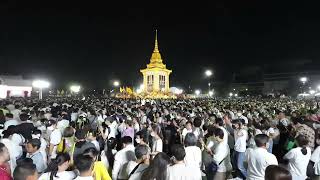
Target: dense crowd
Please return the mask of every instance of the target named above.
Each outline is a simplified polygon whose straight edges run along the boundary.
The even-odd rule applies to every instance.
[[[28,99],[8,99],[0,100],[0,180],[73,180],[127,180],[197,180],[206,179],[222,180],[226,179],[271,180],[285,180],[320,179],[320,112],[319,103],[315,100],[275,99],[257,99],[253,98],[239,99],[195,99],[173,100],[117,99],[92,97],[81,99],[75,98],[48,98],[44,100]]]

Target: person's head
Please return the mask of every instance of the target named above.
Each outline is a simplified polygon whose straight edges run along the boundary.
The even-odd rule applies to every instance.
[[[1,165],[6,162],[10,160],[10,157],[9,152],[6,146],[2,143],[0,143],[0,165]]]
[[[36,180],[38,179],[38,175],[36,167],[36,165],[28,163],[24,163],[26,164],[22,164],[16,165],[18,166],[14,169],[13,176],[13,180]]]
[[[13,114],[9,113],[7,113],[6,116],[6,120],[10,120],[13,119]]]
[[[296,143],[297,141],[298,146],[302,148],[301,151],[303,155],[306,155],[307,153],[307,147],[309,142],[306,136],[302,135],[298,135],[296,138]]]
[[[121,141],[123,145],[123,147],[127,147],[125,146],[132,144],[132,138],[129,136],[125,136],[121,138]]]
[[[75,132],[75,136],[78,141],[83,140],[87,139],[86,138],[86,134],[84,130],[82,129],[80,129]]]
[[[68,137],[66,138],[71,137],[74,135],[74,129],[73,128],[69,126],[70,127],[66,127],[63,132],[63,137]]]
[[[185,126],[187,130],[192,130],[193,123],[191,121],[187,121],[186,124],[186,126]]]
[[[138,160],[142,160],[143,161],[148,160],[150,159],[150,155],[149,148],[147,145],[139,145],[135,147],[135,155]]]
[[[219,142],[222,142],[224,137],[224,133],[222,129],[218,128],[217,127],[214,131],[214,135],[215,139]]]
[[[53,180],[53,177],[57,177],[56,175],[58,171],[65,171],[69,168],[70,164],[70,155],[67,153],[58,153],[55,159],[52,160],[49,164],[45,172],[51,172],[50,175],[50,180]]]
[[[106,143],[107,145],[107,150],[111,150],[110,151],[115,148],[115,147],[117,143],[115,138],[113,137],[112,137],[108,139]]]
[[[174,159],[174,163],[176,163],[178,161],[183,161],[185,157],[186,153],[184,148],[183,145],[179,144],[175,144],[171,147],[171,151]]]
[[[41,138],[41,134],[42,134],[41,130],[37,129],[34,129],[32,132],[32,138],[35,139],[40,139]]]
[[[285,113],[284,112],[280,112],[278,116],[280,120],[286,118]]]
[[[51,131],[53,131],[57,126],[57,122],[54,120],[49,120],[47,125],[47,129]]]
[[[79,170],[80,174],[80,175],[85,174],[91,174],[93,169],[93,165],[94,161],[93,158],[88,155],[80,155],[76,157],[74,162],[77,169]]]
[[[125,123],[127,127],[127,128],[132,127],[133,124],[132,120],[126,120]]]
[[[159,152],[153,159],[153,161],[151,161],[150,165],[145,171],[142,176],[141,180],[148,180],[152,179],[161,180],[165,180],[166,178],[166,171],[167,167],[170,163],[170,159],[168,155],[162,152]]]
[[[303,119],[298,117],[294,118],[291,119],[294,126],[295,124],[295,126],[298,125],[303,124]]]
[[[242,127],[242,121],[239,119],[236,119],[232,120],[232,127],[235,129],[241,129]]]
[[[41,144],[41,141],[38,139],[31,139],[31,141],[30,139],[26,145],[26,150],[27,152],[32,154],[36,152],[40,148]]]
[[[222,118],[218,118],[214,121],[216,121],[216,125],[221,127],[224,126],[224,122]]]
[[[19,116],[21,121],[27,121],[29,118],[28,114],[24,113],[21,113],[23,114],[19,114],[21,115]]]
[[[274,165],[270,165],[266,168],[265,173],[265,180],[292,180],[292,177],[289,171],[286,169],[280,166]]]
[[[269,142],[269,137],[265,134],[259,134],[255,136],[254,139],[257,147],[262,147],[266,148],[267,146],[268,140]]]
[[[196,146],[197,144],[197,140],[198,140],[196,136],[195,137],[194,133],[187,133],[185,137],[184,142],[185,147],[192,146]]]
[[[148,144],[149,140],[149,135],[147,131],[146,130],[142,130],[136,133],[136,139],[135,139],[138,144]]]
[[[194,120],[194,123],[193,123],[195,127],[199,127],[198,128],[201,126],[202,122],[202,121],[200,117],[196,117]]]
[[[97,131],[90,130],[88,133],[87,138],[87,140],[91,141],[96,140],[97,135]]]
[[[95,148],[91,147],[93,148],[89,148],[85,150],[83,154],[86,155],[88,155],[93,158],[94,162],[95,161],[98,159],[99,151]]]
[[[153,137],[159,138],[163,139],[162,130],[161,132],[161,127],[157,124],[153,124],[151,128],[152,128],[150,135]]]

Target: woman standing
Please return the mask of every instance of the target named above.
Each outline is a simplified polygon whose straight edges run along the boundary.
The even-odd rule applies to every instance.
[[[311,157],[311,150],[308,146],[307,148],[308,143],[308,139],[304,136],[303,135],[299,135],[296,139],[298,147],[291,149],[283,158],[289,160],[288,169],[292,175],[292,179],[295,180],[304,180],[307,178],[306,173],[308,164]]]
[[[166,180],[167,172],[167,168],[170,163],[170,159],[169,156],[164,153],[160,152],[154,157],[154,158],[147,169],[146,168],[142,175],[141,180]]]
[[[151,154],[155,156],[158,153],[163,151],[163,140],[162,142],[163,137],[161,129],[159,125],[155,124],[153,124],[152,127],[150,135],[153,137],[153,143],[152,150]]]
[[[56,158],[52,160],[45,171],[45,173],[40,176],[38,180],[73,180],[76,176],[74,172],[72,171],[65,171],[69,168],[70,164],[70,157],[68,153],[58,153]]]

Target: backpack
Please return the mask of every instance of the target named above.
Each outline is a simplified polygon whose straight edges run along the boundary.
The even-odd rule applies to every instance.
[[[63,153],[67,152],[66,143],[66,139],[63,137],[59,144],[57,146],[57,153]]]

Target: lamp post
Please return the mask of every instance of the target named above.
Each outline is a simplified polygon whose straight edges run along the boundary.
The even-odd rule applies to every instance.
[[[42,93],[42,92],[44,88],[48,88],[50,85],[51,84],[47,81],[41,80],[37,80],[33,81],[32,85],[34,86],[32,87],[39,88],[39,99],[41,100],[43,96]]]
[[[205,75],[208,79],[208,92],[210,92],[211,83],[210,82],[210,78],[212,75],[213,74],[211,70],[206,70],[205,73]]]
[[[304,92],[304,88],[306,83],[308,80],[308,78],[306,77],[301,77],[300,80],[302,83],[303,84],[302,89],[302,94]]]

